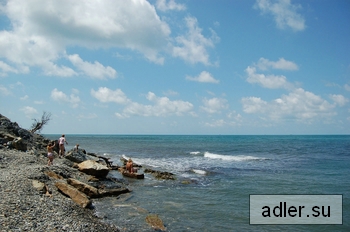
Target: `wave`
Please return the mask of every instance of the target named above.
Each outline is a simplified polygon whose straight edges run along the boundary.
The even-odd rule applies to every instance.
[[[196,151],[194,152],[190,152],[191,155],[197,155],[201,153],[202,152]]]
[[[206,171],[197,169],[192,169],[193,172],[200,175],[205,175],[208,173]]]
[[[236,156],[228,155],[224,155],[216,154],[208,152],[205,152],[204,155],[204,157],[212,159],[219,159],[227,161],[241,161],[258,160],[266,160],[266,158],[251,156],[240,155]]]

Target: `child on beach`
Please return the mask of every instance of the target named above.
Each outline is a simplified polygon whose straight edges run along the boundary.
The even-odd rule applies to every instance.
[[[63,133],[60,139],[59,137],[58,143],[59,141],[59,157],[61,158],[62,155],[64,158],[65,154],[65,149],[64,144],[66,143],[68,146],[68,143],[65,138],[65,136]]]
[[[53,161],[54,157],[53,153],[53,149],[55,146],[55,141],[53,145],[52,144],[51,142],[50,142],[47,147],[48,155],[47,154],[48,158],[48,166],[53,165]]]

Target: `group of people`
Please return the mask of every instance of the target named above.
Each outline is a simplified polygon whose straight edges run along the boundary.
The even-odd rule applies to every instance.
[[[59,156],[60,158],[65,156],[65,144],[69,145],[65,138],[65,136],[63,133],[62,136],[58,139],[59,151]],[[53,144],[50,142],[47,147],[47,149],[48,155],[47,153],[48,161],[48,166],[54,165],[53,164],[54,157],[53,150],[56,145],[56,142],[53,142]],[[131,173],[136,173],[137,171],[137,169],[133,168],[133,161],[130,159],[129,159],[126,164],[126,170]],[[79,144],[76,144],[76,146],[74,148],[75,151],[78,151],[79,147]]]
[[[60,158],[65,156],[65,144],[69,145],[65,138],[65,136],[63,133],[62,136],[58,139],[59,151],[59,156]],[[49,166],[53,165],[53,161],[54,157],[53,150],[56,145],[56,142],[53,143],[53,144],[50,142],[47,147],[48,157],[48,166]],[[78,143],[77,146],[79,146]]]

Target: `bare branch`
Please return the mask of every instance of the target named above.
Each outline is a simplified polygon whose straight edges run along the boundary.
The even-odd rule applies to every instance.
[[[39,132],[43,129],[44,125],[46,125],[51,119],[51,113],[48,113],[44,111],[42,116],[41,119],[42,120],[33,119],[34,123],[33,121],[32,126],[30,130],[31,133],[38,132]]]

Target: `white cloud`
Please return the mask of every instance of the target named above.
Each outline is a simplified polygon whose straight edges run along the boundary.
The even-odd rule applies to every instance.
[[[186,77],[187,80],[199,82],[206,83],[219,83],[219,80],[216,80],[209,72],[203,71],[199,74],[199,75],[195,77],[187,76]]]
[[[336,104],[340,106],[344,106],[348,101],[349,103],[349,99],[346,98],[342,95],[336,95],[334,94],[329,96]]]
[[[34,117],[32,116],[38,113],[36,109],[32,107],[28,106],[26,106],[22,108],[21,107],[20,111],[23,111],[26,116],[27,117],[29,118]]]
[[[299,87],[287,95],[282,95],[281,98],[276,99],[270,102],[266,102],[260,98],[254,97],[250,97],[242,98],[243,110],[247,113],[258,113],[262,114],[267,115],[271,118],[276,120],[289,118],[299,120],[304,120],[315,119],[321,117],[329,117],[335,115],[334,111],[333,113],[334,106],[325,100],[318,96],[310,92],[306,91]]]
[[[281,58],[277,61],[269,61],[269,60],[261,57],[256,65],[260,70],[267,70],[271,68],[275,69],[288,70],[298,70],[298,66],[294,62],[288,61],[283,58]]]
[[[186,6],[183,4],[179,4],[174,1],[176,0],[169,0],[167,3],[167,0],[157,0],[156,5],[157,9],[161,10],[162,11],[174,10],[181,11],[186,9]]]
[[[281,58],[277,61],[271,61],[264,58],[260,58],[257,64],[255,64],[252,66],[248,66],[245,71],[248,75],[247,82],[252,83],[256,83],[266,88],[274,89],[281,88],[290,89],[294,85],[288,82],[286,77],[282,75],[266,75],[262,73],[257,73],[257,68],[263,71],[267,71],[271,69],[290,70],[298,70],[298,66],[293,62]]]
[[[0,76],[6,76],[8,72],[17,73],[18,73],[18,70],[10,66],[2,61],[0,61]]]
[[[24,95],[26,96],[20,97],[20,100],[26,100],[30,97],[28,95]]]
[[[266,88],[274,89],[281,88],[288,88],[290,85],[290,83],[288,82],[286,77],[282,75],[278,76],[274,75],[270,75],[260,74],[256,73],[256,69],[257,68],[248,66],[246,70],[245,70],[247,74],[248,75],[247,80],[249,83],[257,83]]]
[[[301,31],[306,28],[305,24],[305,20],[297,11],[302,7],[299,5],[295,5],[291,4],[291,0],[279,0],[275,1],[265,0],[256,0],[254,7],[257,9],[261,10],[262,13],[267,13],[273,16],[277,26],[280,29],[290,28],[295,31]]]
[[[265,113],[265,111],[267,108],[268,103],[260,98],[256,97],[244,97],[246,98],[242,98],[243,110],[244,112],[249,113],[256,113],[260,112],[261,113]]]
[[[11,94],[11,91],[9,90],[4,86],[0,85],[0,91],[1,95],[2,95],[6,96]]]
[[[62,91],[58,91],[56,87],[55,89],[52,90],[51,94],[51,98],[55,101],[59,102],[60,103],[67,103],[71,104],[71,107],[75,108],[79,106],[80,100],[80,98],[74,94],[74,93],[69,96],[68,96],[64,93]]]
[[[171,89],[168,90],[162,93],[165,95],[168,96],[174,96],[179,94],[179,93],[173,90],[169,90]]]
[[[123,113],[116,113],[115,115],[120,118],[127,118],[135,115],[148,117],[150,116],[163,117],[171,115],[175,115],[180,116],[186,113],[190,113],[193,107],[191,103],[184,101],[178,100],[172,101],[167,97],[157,97],[153,92],[148,92],[146,99],[154,104],[146,105],[130,101],[120,88],[115,90],[116,91],[111,90],[106,87],[101,87],[96,91],[91,89],[91,95],[100,101],[104,103],[109,102],[114,102],[118,104],[124,104],[126,105],[122,112]]]
[[[125,104],[129,102],[131,102],[130,101],[121,89],[117,89],[114,91],[105,87],[101,87],[96,91],[92,89],[90,94],[101,102],[105,103],[110,102],[114,102],[118,104]]]
[[[175,38],[176,41],[179,46],[174,46],[173,51],[173,56],[182,58],[184,60],[189,62],[193,64],[198,63],[202,63],[206,65],[210,65],[211,63],[209,59],[209,55],[207,49],[213,47],[216,42],[218,42],[219,38],[213,30],[211,30],[212,34],[212,38],[207,38],[202,35],[202,29],[198,27],[198,23],[196,18],[192,17],[187,17],[185,19],[189,32],[185,35],[179,36]]]
[[[149,101],[153,103],[152,105],[144,105],[139,103],[133,102],[130,103],[124,108],[122,113],[116,113],[116,116],[120,118],[126,118],[134,115],[138,116],[151,117],[149,116],[162,117],[169,116],[173,115],[180,116],[186,113],[191,113],[193,105],[189,102],[178,100],[171,101],[168,97],[157,97],[153,92],[149,92],[146,97]]]
[[[11,30],[0,31],[0,57],[18,65],[41,67],[46,75],[68,76],[77,75],[74,71],[68,67],[56,64],[60,59],[65,57],[65,48],[75,46],[84,47],[89,49],[110,48],[125,48],[137,51],[141,53],[152,62],[163,63],[165,59],[158,54],[168,46],[170,31],[169,26],[159,18],[153,6],[147,0],[136,0],[132,1],[116,0],[87,1],[53,0],[9,0],[6,5],[2,5],[2,12],[10,19],[12,26]]]
[[[350,85],[346,84],[344,86],[345,90],[350,91]]]
[[[211,114],[216,113],[221,113],[221,110],[227,109],[228,108],[228,104],[226,99],[220,98],[215,98],[215,97],[210,99],[204,98],[203,101],[203,105],[205,106],[201,106],[201,110],[202,109],[207,112]]]
[[[80,70],[86,75],[92,77],[92,78],[101,79],[111,78],[111,79],[115,78],[117,73],[114,69],[109,66],[105,67],[103,65],[96,61],[93,64],[88,62],[83,61],[78,54],[73,54],[75,55],[69,55],[68,58],[72,63],[72,64]]]

